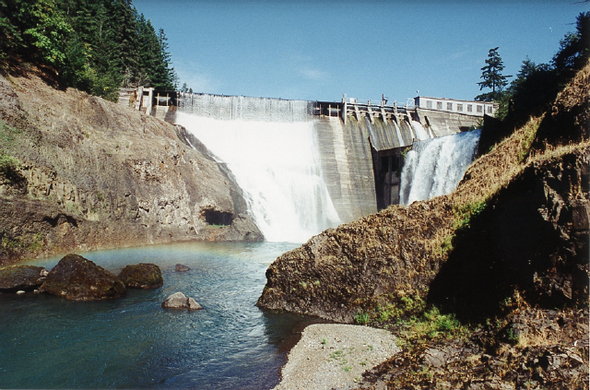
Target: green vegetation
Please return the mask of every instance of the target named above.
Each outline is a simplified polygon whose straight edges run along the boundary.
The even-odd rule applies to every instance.
[[[0,0],[0,64],[5,70],[24,62],[31,63],[51,71],[60,83],[116,101],[120,87],[149,86],[161,89],[174,89],[176,76],[171,65],[166,37],[162,28],[157,32],[149,21],[132,6],[132,0]]]
[[[354,351],[354,347],[350,347],[352,348],[346,348],[343,350],[337,350],[329,355],[328,361],[332,361],[337,362],[341,367],[343,371],[347,372],[351,370],[352,369],[352,365],[351,365],[346,357],[347,354],[352,352]]]
[[[41,250],[45,244],[45,240],[42,233],[30,234],[25,235],[17,237],[10,237],[4,234],[0,233],[0,248],[5,252],[22,251],[26,251],[31,253],[35,253]]]
[[[12,183],[18,182],[21,178],[20,171],[20,161],[14,157],[7,155],[3,153],[0,153],[0,177],[9,182]]]
[[[508,83],[507,78],[513,76],[506,76],[501,73],[504,68],[503,62],[498,52],[499,47],[497,47],[489,50],[488,57],[485,62],[487,64],[481,68],[483,81],[478,83],[480,86],[480,90],[491,87],[492,91],[487,93],[481,94],[476,97],[476,100],[485,101],[494,101],[498,99],[502,92],[502,90]]]
[[[356,323],[360,325],[366,325],[369,321],[369,314],[361,311],[359,311],[354,317],[355,324]]]
[[[376,312],[376,322],[386,322],[392,319],[397,319],[410,314],[423,311],[426,305],[425,301],[418,296],[413,297],[405,296],[399,297],[398,304],[390,303],[384,306],[378,305]]]
[[[470,334],[469,327],[461,323],[452,313],[448,314],[443,314],[435,305],[420,314],[401,321],[402,330],[400,334],[400,338],[398,342],[402,344],[409,343],[424,343],[430,340],[442,339],[449,340],[455,338],[468,336]]]
[[[13,145],[15,139],[15,135],[22,133],[22,131],[16,129],[8,125],[4,121],[0,121],[0,148],[5,149]]]
[[[553,58],[550,64],[536,64],[527,57],[523,60],[520,70],[514,79],[508,85],[507,78],[512,77],[502,75],[503,63],[498,51],[498,47],[490,49],[486,63],[482,70],[482,77],[483,81],[478,83],[481,89],[488,88],[492,91],[477,96],[475,100],[494,101],[500,104],[496,117],[505,121],[512,128],[520,127],[528,121],[531,116],[536,117],[549,109],[557,94],[565,85],[587,62],[590,57],[590,11],[578,15],[576,22],[576,30],[565,35],[561,41],[559,49]]]
[[[456,208],[454,211],[456,220],[455,218],[454,226],[455,230],[466,229],[470,227],[471,220],[475,217],[483,212],[487,206],[486,201],[481,201],[479,202],[471,202]]]

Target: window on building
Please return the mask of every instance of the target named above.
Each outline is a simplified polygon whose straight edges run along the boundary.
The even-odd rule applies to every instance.
[[[492,114],[493,112],[493,108],[492,106],[488,106],[487,108],[487,112],[488,114]]]
[[[470,104],[468,104],[467,107],[467,112],[471,112],[473,111],[472,109],[472,105]]]
[[[481,105],[477,105],[477,107],[476,105],[477,113],[483,113],[483,106]]]
[[[426,107],[431,109],[433,108],[432,101],[428,100],[426,102]]]
[[[453,108],[453,103],[449,102],[447,102],[447,110],[451,110],[452,112]]]
[[[458,103],[457,106],[457,111],[458,111],[462,112],[463,110],[463,104]]]
[[[441,102],[437,102],[437,109],[442,110],[443,108],[443,103]]]

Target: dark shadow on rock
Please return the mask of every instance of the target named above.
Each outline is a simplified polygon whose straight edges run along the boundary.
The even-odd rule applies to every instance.
[[[520,177],[490,200],[479,214],[471,219],[466,227],[458,231],[452,243],[453,249],[430,286],[428,300],[456,313],[462,320],[475,320],[498,314],[502,307],[502,302],[517,289],[531,302],[550,308],[582,302],[588,299],[588,227],[586,221],[590,209],[587,184],[574,198],[572,192],[579,184],[588,182],[587,171],[584,175],[584,159],[567,154],[561,162],[548,166],[533,166],[524,171]]]

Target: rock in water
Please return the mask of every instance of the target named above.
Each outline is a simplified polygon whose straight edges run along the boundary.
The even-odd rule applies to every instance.
[[[176,272],[186,272],[190,270],[191,269],[187,266],[182,264],[176,264],[175,268],[176,270]]]
[[[0,268],[0,292],[16,292],[20,290],[34,290],[43,284],[47,271],[42,267],[27,265],[17,265]]]
[[[74,254],[69,254],[60,260],[58,264],[50,271],[44,283],[40,288],[40,292],[45,292],[71,300],[81,301],[113,299],[126,296],[126,289],[124,283],[110,272],[81,256]]]
[[[162,307],[167,308],[178,309],[199,310],[204,308],[192,298],[191,297],[187,298],[182,292],[177,292],[166,298],[166,300],[162,303]]]
[[[161,287],[163,284],[163,280],[160,268],[157,265],[148,263],[142,263],[135,265],[128,265],[122,269],[118,276],[120,280],[124,283],[127,288],[153,289]]]

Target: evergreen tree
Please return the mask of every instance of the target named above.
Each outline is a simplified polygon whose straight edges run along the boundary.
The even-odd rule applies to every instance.
[[[158,67],[156,71],[157,83],[155,86],[157,88],[165,89],[169,90],[176,89],[176,75],[174,70],[171,66],[171,56],[168,50],[169,46],[168,45],[166,36],[163,29],[160,28],[158,34],[158,38],[160,50],[160,56],[161,60],[158,64]]]
[[[8,1],[0,0],[0,61],[6,62],[11,54],[15,55],[18,49],[23,45],[23,37],[15,22],[16,16],[15,14],[21,9],[20,1],[12,0],[14,1]]]
[[[578,14],[576,22],[576,32],[568,33],[560,42],[560,48],[553,58],[553,64],[557,71],[565,76],[566,78],[574,74],[576,70],[581,69],[586,63],[590,56],[590,12]]]
[[[481,94],[476,97],[476,100],[485,101],[492,101],[499,100],[502,90],[508,83],[507,78],[512,76],[505,76],[501,74],[504,68],[503,62],[498,52],[498,47],[495,48],[490,49],[486,61],[486,65],[481,68],[482,72],[481,78],[483,81],[478,83],[480,90],[487,88],[493,89],[492,91],[487,93]]]
[[[53,71],[56,79],[66,86],[72,86],[115,101],[121,87],[144,85],[164,89],[174,89],[175,76],[165,34],[162,29],[157,33],[150,21],[139,15],[130,0],[0,0],[0,67],[10,69],[26,61]]]
[[[109,60],[109,64],[120,78],[122,87],[130,87],[137,86],[139,71],[139,48],[137,22],[137,13],[135,9],[131,4],[131,0],[114,0],[111,6],[109,16],[107,23],[107,38],[108,42],[107,51],[107,56]]]
[[[547,64],[536,64],[528,58],[523,61],[519,71],[507,90],[505,95],[508,96],[511,102],[511,119],[515,126],[523,124],[531,116],[537,116],[547,109],[559,91],[559,78],[555,68]]]

